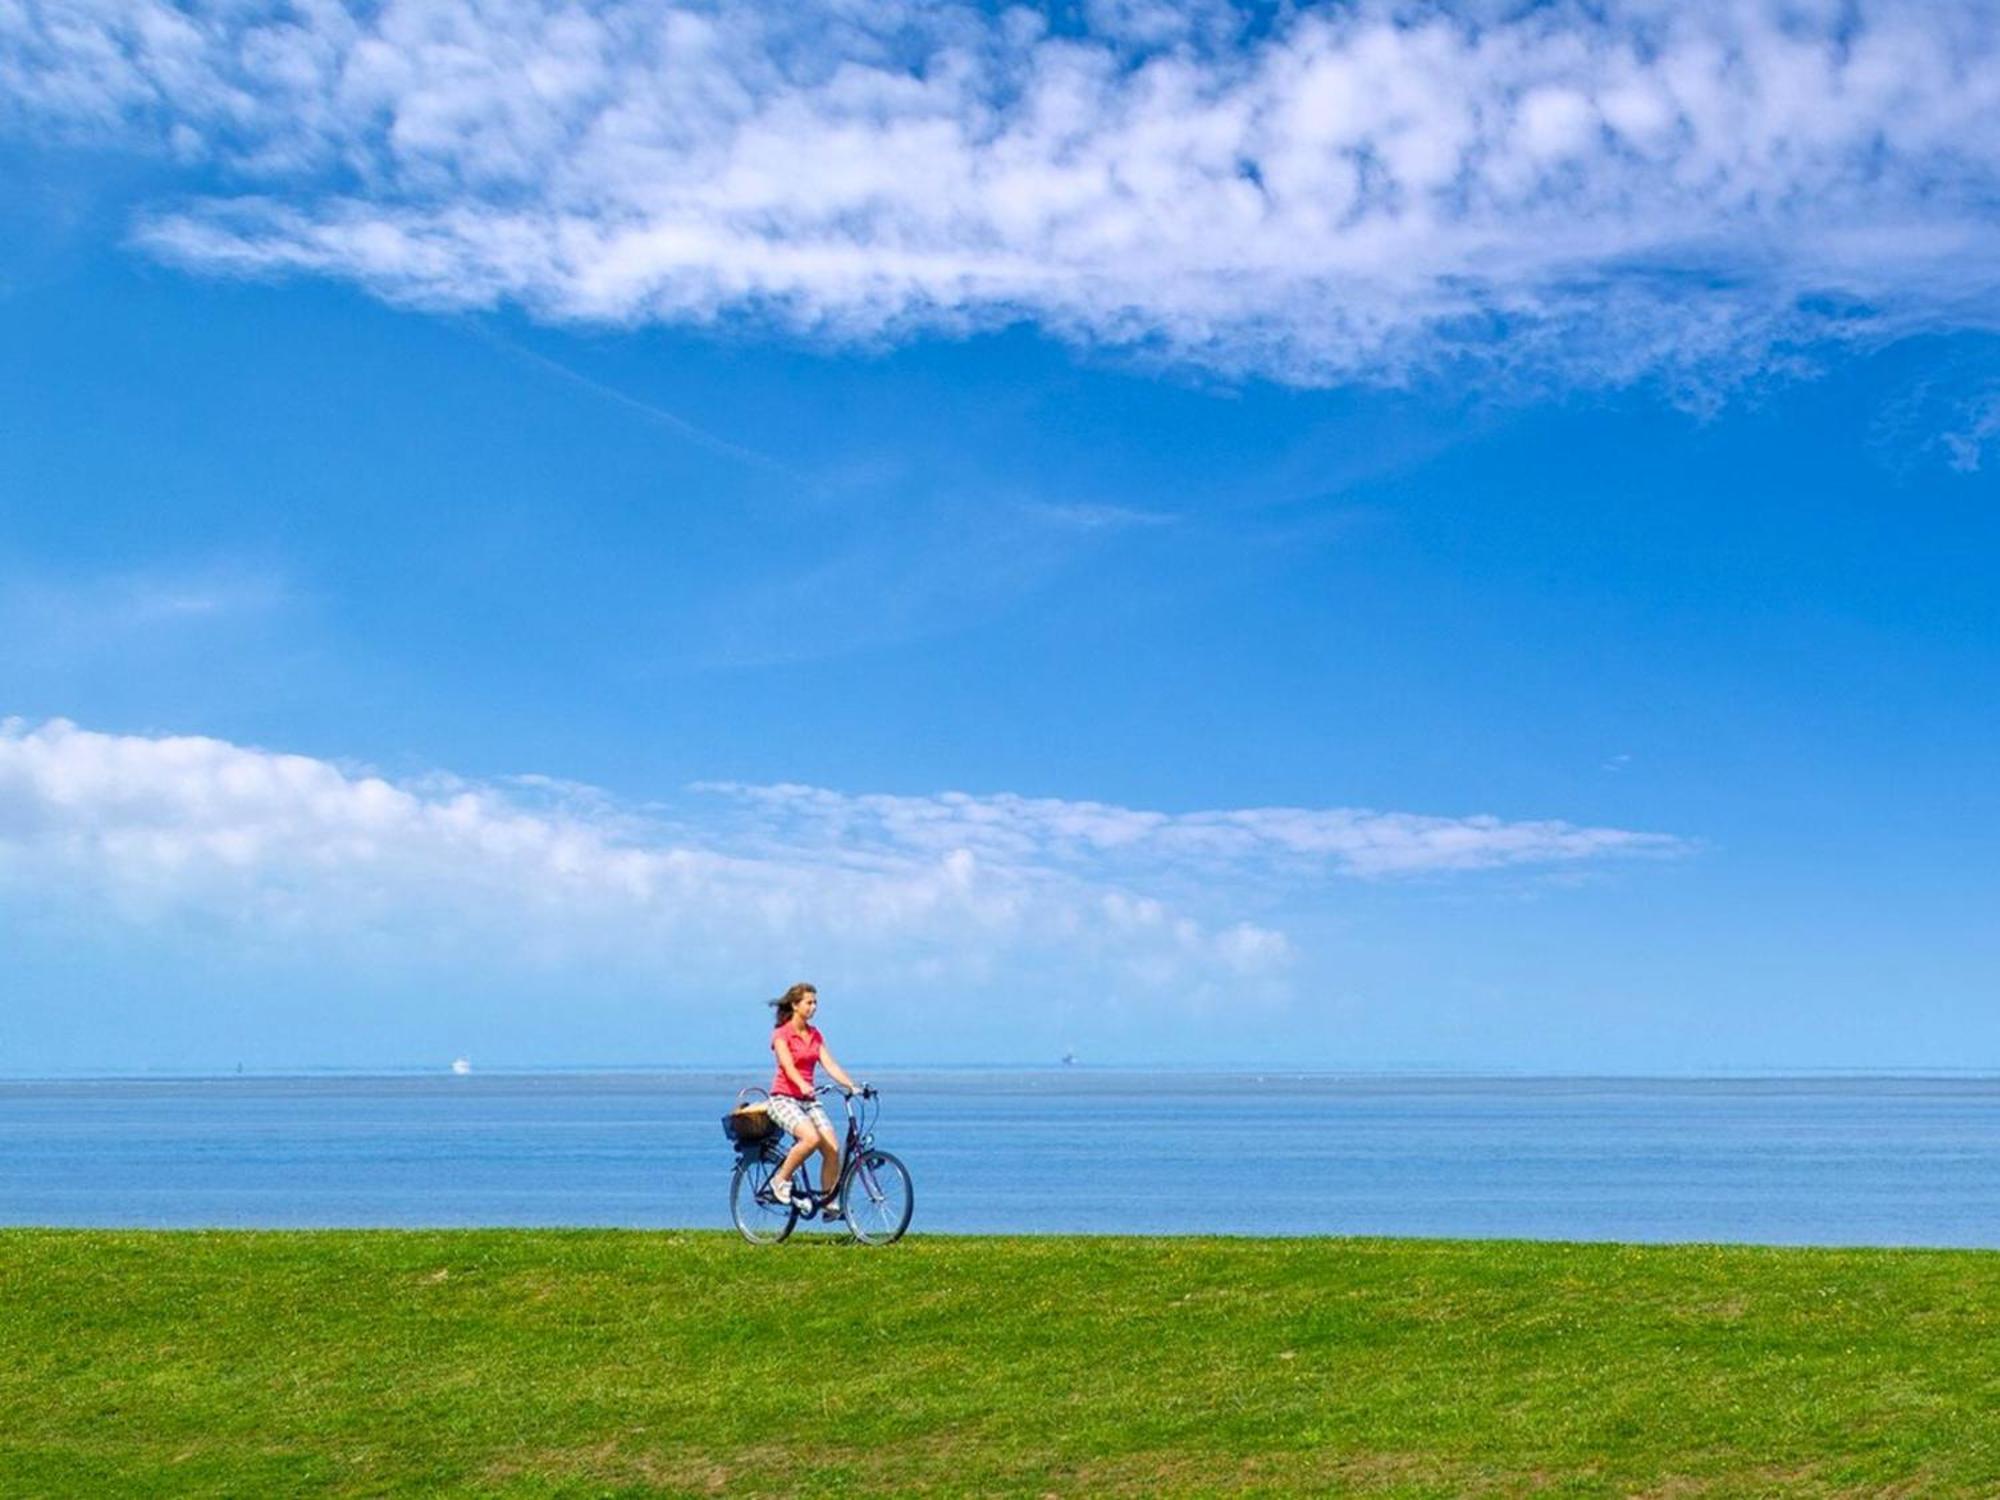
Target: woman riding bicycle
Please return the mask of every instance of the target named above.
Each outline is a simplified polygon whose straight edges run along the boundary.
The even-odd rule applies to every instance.
[[[832,1199],[839,1181],[840,1145],[831,1120],[814,1096],[814,1068],[820,1062],[841,1086],[851,1092],[858,1087],[825,1047],[821,1032],[810,1023],[819,1003],[815,986],[799,982],[772,1003],[777,1019],[770,1041],[778,1065],[768,1101],[769,1117],[795,1140],[770,1182],[771,1192],[782,1205],[791,1203],[792,1175],[815,1149],[822,1155],[821,1184],[827,1202],[821,1217],[838,1218],[843,1207]]]

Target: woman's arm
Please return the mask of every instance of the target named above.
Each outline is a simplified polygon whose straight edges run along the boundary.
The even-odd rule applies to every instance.
[[[857,1086],[822,1043],[819,1061],[833,1077],[849,1092],[854,1092]]]
[[[789,1049],[783,1042],[781,1035],[774,1031],[771,1044],[781,1072],[801,1094],[809,1096],[812,1092],[806,1085],[794,1062]]]

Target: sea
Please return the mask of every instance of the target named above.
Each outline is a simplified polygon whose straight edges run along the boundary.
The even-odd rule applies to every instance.
[[[875,1142],[903,1158],[915,1179],[915,1233],[1335,1235],[1954,1247],[2000,1247],[2000,1077],[1970,1075],[1640,1078],[1147,1072],[1062,1068],[883,1073]],[[677,1071],[110,1078],[0,1081],[0,1225],[153,1227],[522,1226],[726,1227],[731,1152],[720,1128],[740,1075]]]

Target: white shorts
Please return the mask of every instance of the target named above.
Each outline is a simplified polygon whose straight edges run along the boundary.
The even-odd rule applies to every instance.
[[[773,1093],[768,1100],[768,1112],[771,1119],[790,1135],[797,1138],[804,1134],[808,1126],[815,1128],[827,1141],[837,1140],[832,1123],[826,1111],[817,1101],[808,1102]]]

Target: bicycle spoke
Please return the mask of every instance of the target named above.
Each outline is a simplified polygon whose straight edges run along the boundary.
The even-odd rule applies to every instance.
[[[743,1237],[755,1244],[777,1243],[787,1237],[796,1223],[796,1210],[777,1201],[769,1188],[776,1165],[767,1158],[740,1161],[732,1177],[730,1193],[732,1218]]]
[[[887,1153],[874,1152],[856,1162],[852,1178],[861,1184],[861,1193],[851,1193],[848,1208],[850,1233],[866,1244],[887,1244],[899,1238],[908,1226],[913,1208],[913,1196],[908,1172],[897,1159]]]

